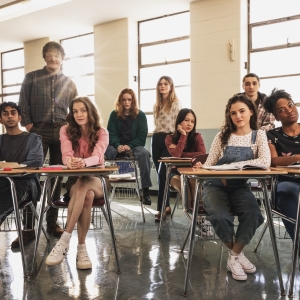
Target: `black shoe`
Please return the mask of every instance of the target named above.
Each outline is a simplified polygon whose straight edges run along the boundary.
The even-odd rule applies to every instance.
[[[30,241],[35,239],[36,238],[35,234],[35,230],[23,230],[22,233],[23,240],[23,244],[24,246]],[[19,238],[18,237],[12,242],[11,247],[12,248],[19,248],[20,246],[19,242]]]
[[[256,198],[258,206],[261,207],[261,199],[260,198]]]
[[[146,205],[151,205],[151,199],[149,193],[149,188],[143,188],[143,204]]]

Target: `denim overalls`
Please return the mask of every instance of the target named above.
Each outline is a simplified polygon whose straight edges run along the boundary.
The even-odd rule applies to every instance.
[[[263,217],[261,214],[255,198],[251,191],[246,179],[234,179],[226,181],[225,187],[221,180],[206,180],[203,189],[203,201],[207,214],[207,218],[211,223],[220,239],[225,243],[232,242],[234,234],[236,240],[245,245],[248,244],[255,233],[257,227],[259,227],[263,222]],[[254,159],[253,146],[256,142],[257,131],[252,131],[251,144],[253,145],[249,147],[241,146],[226,146],[223,157],[219,159],[216,165],[227,164],[234,162],[243,161]],[[239,223],[236,235],[234,232],[234,215],[238,215]]]

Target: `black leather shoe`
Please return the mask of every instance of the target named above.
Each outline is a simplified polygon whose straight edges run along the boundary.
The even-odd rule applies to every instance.
[[[62,235],[63,231],[56,222],[47,222],[47,227],[46,232],[55,237],[60,237]]]
[[[146,205],[151,205],[151,199],[149,193],[149,188],[143,188],[143,204]]]
[[[24,246],[30,241],[35,239],[36,238],[35,234],[35,230],[25,230],[27,231],[22,231],[23,242]],[[19,238],[18,237],[12,242],[11,247],[12,248],[19,248],[20,246],[19,242]]]

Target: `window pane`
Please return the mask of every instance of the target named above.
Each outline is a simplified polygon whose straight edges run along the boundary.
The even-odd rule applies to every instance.
[[[16,85],[18,86],[7,87],[2,89],[3,93],[11,93],[20,92],[21,86],[22,85]]]
[[[142,64],[148,64],[165,62],[169,62],[175,60],[186,59],[190,58],[190,39],[174,42],[156,45],[146,47],[142,47],[141,50]]]
[[[74,82],[76,85],[78,93],[78,95],[94,95],[94,75],[89,75],[91,76],[85,76],[73,77],[71,78]]]
[[[277,45],[285,45],[288,43],[295,43],[300,42],[299,27],[300,29],[300,20],[291,20],[291,21],[261,26],[253,28],[252,33],[252,49],[266,47]]]
[[[24,50],[22,49],[20,50],[18,50],[10,52],[2,53],[2,69],[7,69],[24,66]]]
[[[271,92],[275,87],[279,89],[283,89],[291,95],[294,102],[296,102],[300,103],[300,92],[299,88],[300,76],[291,76],[289,77],[276,78],[266,79],[261,79],[261,84],[260,91],[268,95],[270,95]]]
[[[22,84],[24,77],[24,68],[20,69],[8,71],[3,72],[3,85],[16,84]]]
[[[276,50],[260,52],[256,53],[252,53],[250,61],[251,65],[250,67],[251,71],[257,74],[261,77],[270,76],[283,75],[299,73],[300,67],[300,46],[291,48]]]
[[[148,132],[153,132],[154,130],[154,119],[153,115],[146,115],[148,127]]]
[[[19,95],[10,95],[12,96],[7,96],[3,97],[3,102],[13,102],[18,103],[19,99]]]
[[[190,16],[189,12],[184,13],[152,20],[139,23],[140,35],[140,44],[156,41],[164,40],[173,38],[181,36],[190,36]]]
[[[89,57],[72,58],[74,59],[66,60],[63,64],[63,73],[67,76],[78,76],[86,74],[94,73],[94,56],[87,56]]]
[[[158,80],[163,75],[170,76],[173,80],[175,86],[182,85],[190,85],[190,62],[183,63],[179,63],[159,66],[146,68],[140,68],[140,89],[155,88]]]
[[[250,23],[253,23],[268,20],[291,16],[295,15],[300,14],[300,1],[298,0],[250,0]]]
[[[190,86],[186,86],[188,87],[180,87],[176,88],[176,92],[177,96],[180,101],[182,105],[182,108],[191,108],[191,97]]]
[[[94,53],[94,36],[93,34],[89,34],[83,36],[72,38],[66,40],[62,40],[61,43],[64,49],[66,54],[66,58],[78,56],[86,54],[89,54]]]
[[[144,112],[153,112],[153,108],[156,101],[156,91],[155,89],[153,90],[141,91],[140,94],[140,109]]]

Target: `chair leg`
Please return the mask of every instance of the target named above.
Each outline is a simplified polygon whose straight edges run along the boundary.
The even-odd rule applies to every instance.
[[[30,206],[32,213],[34,213],[35,218],[38,222],[39,217],[34,206],[32,202],[31,201],[29,205]],[[45,226],[42,226],[42,230],[48,242],[50,242],[50,240],[49,236],[46,231],[44,227]]]
[[[257,244],[254,249],[254,252],[257,252],[257,250],[265,233],[269,225],[268,224],[268,220],[267,220],[262,231]]]
[[[182,254],[184,250],[190,234],[191,229],[189,225],[189,228],[183,243],[180,251]]]
[[[173,216],[175,212],[176,206],[177,208],[178,201],[180,198],[181,197],[179,193],[177,193],[176,198],[176,202],[175,202],[171,216],[171,219],[173,219]]]

